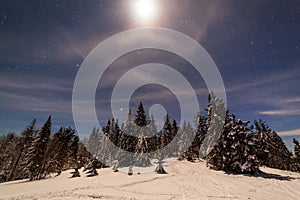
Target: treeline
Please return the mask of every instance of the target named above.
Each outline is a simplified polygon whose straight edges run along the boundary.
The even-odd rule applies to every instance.
[[[138,107],[136,115],[133,119],[129,110],[127,120],[119,126],[119,123],[113,119],[108,121],[105,127],[100,131],[95,127],[87,143],[89,151],[96,157],[100,158],[100,160],[111,165],[126,166],[149,166],[151,158],[156,158],[160,161],[167,157],[176,157],[180,160],[186,159],[190,161],[195,161],[204,158],[210,168],[217,170],[222,170],[227,172],[242,173],[254,173],[259,172],[259,167],[264,165],[270,167],[285,170],[296,171],[300,172],[300,167],[299,142],[294,138],[295,148],[295,154],[289,151],[278,134],[270,129],[266,122],[254,120],[254,124],[250,125],[250,121],[237,119],[235,115],[226,110],[224,103],[213,94],[209,94],[209,106],[206,108],[207,116],[198,115],[195,120],[196,128],[194,129],[189,122],[184,122],[182,127],[178,127],[175,120],[170,120],[167,114],[162,131],[157,132],[154,119],[147,120],[142,102]],[[127,152],[131,152],[133,156],[127,157],[117,148],[105,146],[109,139],[114,145]],[[196,135],[189,148],[184,152],[180,152],[187,140],[192,135]],[[169,144],[172,140],[168,151],[163,151],[163,147]],[[136,132],[138,136],[135,136],[131,134]],[[149,157],[143,156],[146,152]],[[178,133],[181,137],[175,137]],[[151,152],[157,152],[152,155]]]
[[[101,130],[94,128],[89,138],[81,142],[73,129],[62,127],[55,133],[51,135],[51,115],[40,129],[36,129],[36,120],[34,120],[18,135],[11,133],[0,137],[0,182],[23,179],[36,180],[45,178],[52,173],[60,174],[63,170],[74,169],[72,177],[80,177],[79,170],[82,166],[88,169],[89,176],[97,175],[97,169],[106,165],[113,166],[113,171],[118,171],[118,167],[128,167],[132,172],[132,166],[139,166],[144,167],[152,165],[153,159],[157,159],[157,165],[156,172],[165,173],[163,166],[163,160],[169,157],[175,157],[179,159],[194,162],[201,158],[206,160],[207,166],[213,169],[237,173],[258,173],[260,165],[280,169],[300,172],[300,144],[295,138],[293,141],[295,145],[294,154],[288,150],[281,138],[262,120],[256,121],[251,125],[249,120],[241,120],[227,110],[223,102],[212,93],[209,97],[209,103],[206,109],[207,115],[198,115],[195,120],[195,128],[188,122],[183,122],[182,127],[178,126],[176,120],[171,120],[167,114],[162,130],[158,131],[156,127],[154,118],[147,119],[142,102],[138,108],[134,118],[129,111],[127,120],[120,125],[118,120],[110,119]],[[191,142],[187,141],[192,138]]]
[[[59,175],[64,170],[74,168],[78,172],[78,169],[90,162],[91,158],[91,154],[87,151],[85,146],[80,142],[78,137],[73,129],[61,127],[56,133],[51,134],[51,115],[45,123],[38,131],[36,128],[36,120],[34,119],[19,136],[12,133],[0,137],[0,182],[29,178],[31,180],[36,180],[45,178],[51,173],[56,173]],[[74,173],[78,177],[79,173]]]

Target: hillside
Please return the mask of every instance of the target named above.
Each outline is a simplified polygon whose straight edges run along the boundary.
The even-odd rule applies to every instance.
[[[29,182],[25,180],[19,181],[8,182],[0,184],[0,199],[84,199],[273,199],[299,199],[300,193],[300,174],[296,173],[268,168],[261,168],[266,174],[258,176],[232,175],[224,174],[224,172],[210,170],[205,166],[205,162],[196,163],[192,163],[184,161],[176,161],[165,168],[168,174],[162,175],[151,173],[146,173],[136,174],[139,172],[135,170],[133,176],[129,176],[123,172],[114,173],[111,169],[98,169],[99,175],[95,177],[85,177],[84,172],[80,178],[70,179],[70,171],[65,171],[60,176],[38,181]]]

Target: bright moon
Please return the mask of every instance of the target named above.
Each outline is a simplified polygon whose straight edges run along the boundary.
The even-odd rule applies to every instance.
[[[152,21],[157,14],[157,7],[156,0],[136,0],[134,3],[134,9],[137,20],[141,21],[142,22],[148,22]]]

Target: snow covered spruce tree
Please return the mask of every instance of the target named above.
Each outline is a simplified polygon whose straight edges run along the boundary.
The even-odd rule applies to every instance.
[[[134,122],[131,118],[131,111],[129,108],[128,117],[126,121],[125,121],[123,129],[121,134],[121,138],[119,143],[121,148],[126,151],[130,152],[134,152],[137,141],[135,137],[130,134],[132,134],[136,131],[135,129]]]
[[[265,122],[261,120],[257,121],[255,119],[254,123],[255,127],[255,131],[251,134],[255,150],[261,165],[263,165],[274,168],[285,170],[298,171],[297,165],[292,158],[292,153],[288,150],[280,136],[275,132],[271,130],[269,126]]]
[[[165,121],[162,132],[161,130],[156,137],[156,141],[152,141],[156,143],[157,152],[156,155],[158,161],[158,165],[155,170],[157,173],[162,174],[166,173],[163,167],[164,159],[167,158],[171,157],[178,156],[177,146],[180,141],[176,141],[172,142],[178,132],[178,128],[177,123],[175,119],[174,119],[171,124],[168,114],[167,116],[166,114]],[[168,145],[168,148],[164,148],[164,147]]]
[[[207,117],[208,115],[206,122],[207,130],[202,144],[200,150],[200,157],[203,158],[213,149],[216,143],[222,132],[225,121],[224,120],[227,113],[228,112],[225,106],[225,103],[214,94],[214,92],[210,92],[208,96],[208,100],[209,104],[206,110],[207,112]]]
[[[300,145],[298,140],[294,138],[293,137],[294,149],[294,153],[295,157],[298,161],[300,164]]]
[[[133,136],[131,135],[135,130],[134,122],[131,118],[131,110],[129,110],[128,115],[128,117],[124,124],[123,128],[120,133],[120,136],[118,146],[124,151],[119,151],[118,154],[118,163],[115,163],[120,167],[127,167],[131,164],[130,161],[132,158],[125,152],[129,152],[134,153],[136,147],[137,141],[137,139]]]
[[[158,150],[157,157],[158,161],[157,164],[158,164],[155,170],[156,173],[161,174],[166,174],[166,170],[165,172],[163,165],[164,161],[163,162],[164,156],[161,150]]]
[[[159,149],[161,149],[167,145],[169,144],[172,139],[171,128],[171,124],[169,118],[169,117],[167,114],[165,117],[165,120],[164,124],[163,129],[159,134]],[[164,157],[168,157],[169,156],[169,152],[163,151],[162,153]]]
[[[119,123],[117,119],[116,122],[113,118],[112,121],[110,131],[111,133],[109,137],[110,141],[118,148],[113,148],[110,150],[111,156],[110,161],[111,159],[111,166],[115,164],[113,163],[118,163],[120,152],[121,141],[120,140],[122,132],[119,126]]]
[[[100,144],[99,129],[95,127],[93,127],[93,129],[91,133],[87,142],[87,148],[92,155],[95,156],[96,156]]]
[[[75,135],[72,139],[69,145],[70,149],[70,159],[72,168],[74,168],[74,172],[71,172],[72,176],[72,178],[76,177],[80,177],[79,169],[78,156],[78,148],[79,140],[78,136]]]
[[[85,146],[81,140],[78,145],[78,150],[77,154],[78,164],[79,168],[85,167],[89,164],[93,157],[91,153],[87,150],[86,145]],[[105,167],[103,163],[101,167]]]
[[[18,137],[13,133],[9,133],[5,136],[2,136],[0,143],[0,182],[5,182],[9,180],[10,175],[13,168],[14,160],[15,160],[17,156],[16,153],[15,153],[18,147]]]
[[[158,142],[158,136],[157,129],[153,115],[151,115],[150,121],[148,126],[147,124],[147,130],[146,130],[149,136],[145,137],[147,145],[147,149],[146,147],[147,152],[153,152],[159,149]]]
[[[73,152],[76,144],[75,144],[78,137],[75,135],[75,131],[71,127],[67,128],[61,127],[58,132],[56,132],[50,140],[47,150],[46,156],[45,173],[45,174],[56,173],[59,175],[62,171],[62,170],[71,168],[74,166],[73,162],[74,156],[74,152]],[[78,147],[78,142],[77,145]]]
[[[295,167],[294,168],[295,170],[294,171],[300,172],[300,145],[298,140],[294,138],[293,137],[294,149],[294,155],[293,159],[294,163],[293,161]]]
[[[135,117],[135,120],[134,121],[137,126],[143,127],[148,125],[148,124],[145,113],[144,108],[142,102],[140,102],[139,107],[138,105],[137,113]]]
[[[174,120],[171,122],[169,118],[169,115],[166,115],[164,124],[163,129],[158,135],[159,136],[158,141],[159,149],[161,149],[168,145],[169,145],[168,152],[164,151],[162,151],[162,154],[164,154],[164,157],[170,157],[177,156],[178,154],[178,152],[176,152],[176,146],[175,142],[179,142],[178,141],[174,141],[174,142],[175,143],[171,143],[174,138],[178,132],[178,128],[176,120]]]
[[[175,119],[174,118],[171,124],[171,140],[174,140],[174,142],[170,144],[171,146],[170,145],[171,152],[170,150],[169,156],[174,157],[178,157],[178,147],[179,139],[176,137],[175,137],[178,133],[179,128]]]
[[[193,134],[193,130],[194,131],[190,123],[191,122],[186,122],[185,120],[180,128],[179,126],[178,133],[180,136],[179,141],[177,141],[178,147],[177,146],[178,150],[177,155],[179,156],[178,160],[182,160],[186,158],[185,157],[179,154],[184,151],[184,148],[188,145],[190,145],[187,142],[190,135]]]
[[[111,161],[111,153],[110,146],[108,145],[110,134],[112,133],[111,128],[111,120],[108,120],[105,126],[103,127],[101,132],[100,133],[92,132],[88,144],[91,145],[87,148],[90,149],[91,149],[91,154],[92,152],[93,157],[97,158],[106,164],[109,164]]]
[[[152,165],[151,164],[150,160],[146,153],[148,152],[148,149],[150,145],[148,142],[147,137],[147,132],[149,131],[149,127],[147,127],[150,123],[150,121],[147,121],[147,119],[142,102],[141,101],[138,107],[134,122],[136,125],[134,131],[134,135],[138,135],[137,140],[134,151],[135,153],[135,164],[136,166],[145,167]]]
[[[38,180],[44,178],[45,178],[45,172],[46,156],[47,146],[50,138],[51,128],[51,117],[50,115],[48,119],[42,127],[37,133],[32,142],[31,147],[30,145],[26,158],[27,156],[27,164],[26,168],[27,168],[30,174],[30,181],[34,180]]]
[[[28,178],[28,171],[27,173],[24,169],[25,165],[24,161],[28,148],[32,141],[33,137],[36,133],[35,124],[36,126],[36,121],[34,118],[33,121],[27,126],[25,130],[21,132],[20,137],[19,137],[15,153],[16,153],[16,157],[13,163],[13,165],[9,175],[9,181],[13,180],[18,179]]]
[[[157,148],[156,156],[158,161],[157,164],[158,164],[155,170],[155,172],[159,173],[160,174],[164,174],[166,173],[163,167],[163,160],[168,156],[170,152],[168,152],[164,149],[163,148],[167,145],[168,145],[172,138],[171,127],[170,121],[168,115],[166,115],[164,124],[163,129],[163,130],[159,132],[157,136],[157,140],[156,144]]]
[[[192,161],[199,160],[200,150],[200,148],[201,146],[207,131],[206,118],[207,117],[201,116],[199,113],[196,119],[197,130],[196,131],[196,135],[191,145],[188,149],[182,156],[180,159],[187,159],[188,161]]]
[[[150,159],[149,158],[146,153],[147,153],[148,149],[148,143],[146,139],[147,138],[143,136],[139,136],[135,151],[135,160],[136,164],[134,165],[141,167],[146,167],[151,165]]]
[[[67,146],[64,143],[63,136],[64,132],[63,128],[60,128],[58,132],[54,134],[52,138],[51,138],[48,146],[46,155],[47,157],[47,161],[45,169],[46,169],[47,173],[55,173],[60,174],[62,170],[64,164],[67,157],[66,153],[63,149]]]
[[[259,168],[259,162],[251,145],[251,139],[248,134],[250,130],[248,126],[249,121],[236,120],[235,115],[228,116],[227,114],[225,121],[225,124],[223,128],[221,136],[212,151],[206,156],[207,164],[210,168],[217,170],[222,170],[227,172],[240,173],[253,173],[258,172]]]
[[[116,123],[114,119],[110,120],[109,119],[105,127],[103,129],[101,134],[100,132],[100,144],[97,156],[101,161],[105,161],[106,165],[112,166],[119,162],[122,157],[121,152],[119,148],[132,148],[131,146],[127,146],[126,142],[126,138],[124,138],[124,135],[118,124],[118,120],[117,119]],[[109,145],[109,143],[113,143],[113,145]],[[126,160],[125,158],[124,161]]]
[[[102,167],[102,163],[98,160],[96,158],[92,158],[90,162],[88,167],[85,169],[89,170],[87,172],[87,177],[91,177],[99,175],[98,174],[97,169],[100,169]]]

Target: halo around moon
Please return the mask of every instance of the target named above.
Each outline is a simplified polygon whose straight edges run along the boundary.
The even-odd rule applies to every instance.
[[[156,0],[134,0],[132,3],[133,12],[133,17],[137,22],[146,24],[152,22],[157,17],[158,13],[158,1]]]

